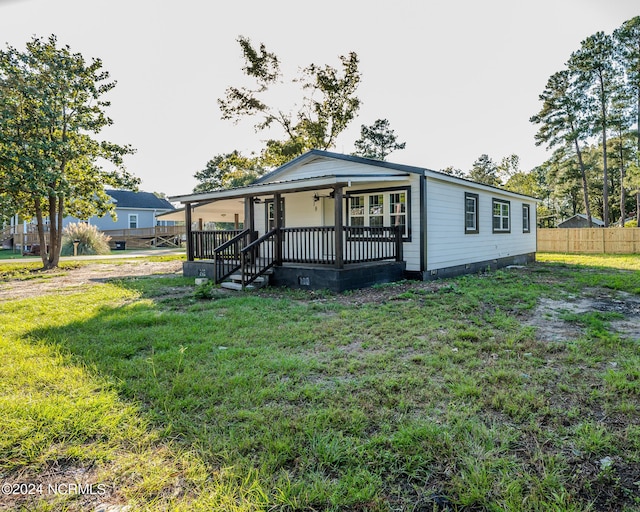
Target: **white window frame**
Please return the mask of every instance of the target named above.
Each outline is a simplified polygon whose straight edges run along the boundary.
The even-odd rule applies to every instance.
[[[530,205],[526,204],[523,204],[523,233],[530,233],[531,231],[530,218]]]
[[[131,229],[137,229],[138,227],[138,221],[139,219],[138,214],[128,214],[128,228]],[[135,226],[132,227],[132,220],[135,221]]]
[[[511,203],[507,200],[492,198],[492,223],[493,233],[511,233],[511,228],[510,216],[511,212]],[[496,219],[498,225],[496,228]]]
[[[478,214],[479,194],[465,192],[464,203],[464,210],[465,234],[479,234]],[[468,223],[468,215],[472,215],[473,221],[473,226]],[[473,201],[473,211],[468,210],[469,201]]]
[[[404,226],[403,241],[410,241],[411,237],[410,232],[410,196],[411,190],[409,186],[389,189],[374,189],[350,192],[347,196],[347,206],[348,224],[351,226],[371,226],[371,219],[382,219],[382,224],[375,224],[389,227],[397,225],[399,217],[405,221],[398,224]],[[392,201],[392,197],[396,195],[400,198],[404,193],[404,203]],[[400,207],[400,209],[405,211],[393,212],[391,210],[392,206],[404,204],[404,208]],[[354,219],[359,219],[355,224]],[[382,201],[379,200],[382,195]],[[373,222],[381,222],[377,220]]]
[[[393,191],[389,193],[390,223],[391,226],[403,226],[404,228],[403,232],[406,237],[408,222],[408,190],[400,190],[398,191]],[[404,196],[404,202],[400,200],[403,194]],[[397,196],[398,201],[394,201],[395,197],[393,196]]]

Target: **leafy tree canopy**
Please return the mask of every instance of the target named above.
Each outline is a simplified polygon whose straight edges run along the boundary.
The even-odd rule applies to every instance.
[[[473,168],[469,171],[468,176],[471,180],[481,183],[493,186],[497,186],[501,185],[501,181],[498,175],[498,167],[492,159],[486,154],[482,154],[473,164]]]
[[[22,51],[10,46],[0,53],[0,199],[1,204],[10,204],[14,211],[27,218],[36,218],[44,268],[57,267],[61,247],[62,219],[67,213],[82,218],[110,211],[113,207],[104,190],[105,185],[116,188],[135,188],[140,181],[123,168],[123,156],[133,152],[132,148],[98,140],[96,135],[113,121],[104,113],[110,103],[103,98],[115,85],[103,69],[101,60],[97,59],[87,62],[81,54],[72,52],[68,46],[59,47],[55,34],[46,39],[33,38]],[[45,223],[47,217],[50,237],[48,245],[45,236]],[[100,162],[110,162],[111,170],[104,169]]]
[[[391,152],[404,149],[406,145],[406,142],[398,143],[397,138],[394,132],[390,127],[390,122],[386,119],[377,119],[372,126],[361,125],[361,137],[355,143],[356,150],[354,155],[381,160],[384,160]]]
[[[219,155],[208,161],[205,169],[197,172],[194,176],[201,182],[194,188],[194,192],[203,192],[221,189],[232,188],[249,184],[259,177],[261,169],[256,167],[256,163],[255,159],[242,156],[239,152],[235,151],[224,155]]]
[[[196,178],[203,181],[196,186],[195,191],[202,191],[231,186],[238,182],[245,184],[265,172],[283,164],[311,149],[328,149],[334,146],[337,138],[355,117],[360,107],[360,100],[355,95],[361,79],[358,56],[354,51],[339,57],[340,63],[339,67],[312,64],[303,69],[299,76],[290,80],[290,84],[301,84],[304,95],[299,106],[290,106],[286,109],[268,104],[265,97],[273,87],[284,84],[278,57],[261,44],[256,48],[249,38],[240,36],[238,40],[245,62],[243,73],[254,83],[253,87],[228,86],[223,98],[217,100],[223,119],[236,122],[249,118],[255,119],[254,127],[257,133],[276,130],[280,135],[265,139],[265,146],[258,155],[244,156],[235,151],[215,156],[207,165],[207,170],[197,172]],[[223,175],[228,172],[233,174],[227,178]]]

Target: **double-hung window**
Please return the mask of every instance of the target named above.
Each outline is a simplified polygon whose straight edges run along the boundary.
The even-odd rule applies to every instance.
[[[136,229],[138,226],[138,214],[130,214],[129,213],[128,218],[129,229]]]
[[[394,226],[400,226],[405,239],[409,237],[409,189],[399,189],[383,191],[374,190],[351,193],[347,198],[347,207],[350,226],[367,226],[371,227]]]
[[[469,193],[465,193],[465,234],[475,234],[479,233],[478,218],[478,202],[479,198],[478,194]]]
[[[493,233],[510,233],[510,201],[493,199],[492,203],[493,219]]]
[[[522,214],[523,216],[522,220],[523,222],[523,233],[530,233],[530,206],[526,204],[523,204]]]
[[[369,226],[384,226],[384,202],[385,196],[382,194],[377,194],[368,196],[369,214]]]

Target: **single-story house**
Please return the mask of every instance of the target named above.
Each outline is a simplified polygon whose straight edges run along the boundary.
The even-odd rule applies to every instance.
[[[115,222],[109,214],[100,217],[92,216],[87,222],[102,231],[121,229],[152,228],[158,225],[174,225],[174,221],[159,220],[155,218],[159,215],[174,210],[174,206],[166,199],[149,192],[136,192],[124,190],[104,190],[112,199],[115,206],[116,218]],[[74,217],[65,217],[63,222],[64,226],[74,222],[82,221]]]
[[[590,228],[587,215],[583,214],[577,214],[564,220],[557,225],[558,228]],[[600,219],[592,216],[592,227],[596,228],[599,227],[604,227],[604,222]]]
[[[184,205],[187,231],[187,260],[184,264],[184,276],[208,277],[219,283],[233,274],[239,275],[243,288],[265,273],[271,272],[271,284],[305,288],[327,288],[338,291],[406,278],[432,279],[534,261],[536,249],[536,199],[531,197],[424,168],[317,150],[312,150],[269,173],[251,185],[232,189],[170,197]],[[224,231],[209,231],[193,228],[209,221],[224,221],[231,218],[240,219],[241,228]]]

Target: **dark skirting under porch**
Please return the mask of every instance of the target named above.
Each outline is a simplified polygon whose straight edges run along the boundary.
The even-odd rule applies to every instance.
[[[325,289],[335,292],[339,292],[368,287],[379,284],[403,280],[406,262],[382,261],[347,265],[341,269],[319,265],[302,265],[287,264],[274,268],[274,272],[270,279],[270,283],[276,286],[283,286],[296,289],[309,289],[316,290]]]
[[[401,280],[405,278],[406,262],[386,261],[352,264],[346,265],[341,269],[325,265],[301,264],[286,263],[281,266],[274,267],[268,283],[273,286],[280,286],[295,289],[328,290],[336,292],[369,287],[378,284],[387,283]],[[213,280],[214,270],[214,264],[212,260],[199,260],[183,262],[183,276],[188,277],[206,277]]]

